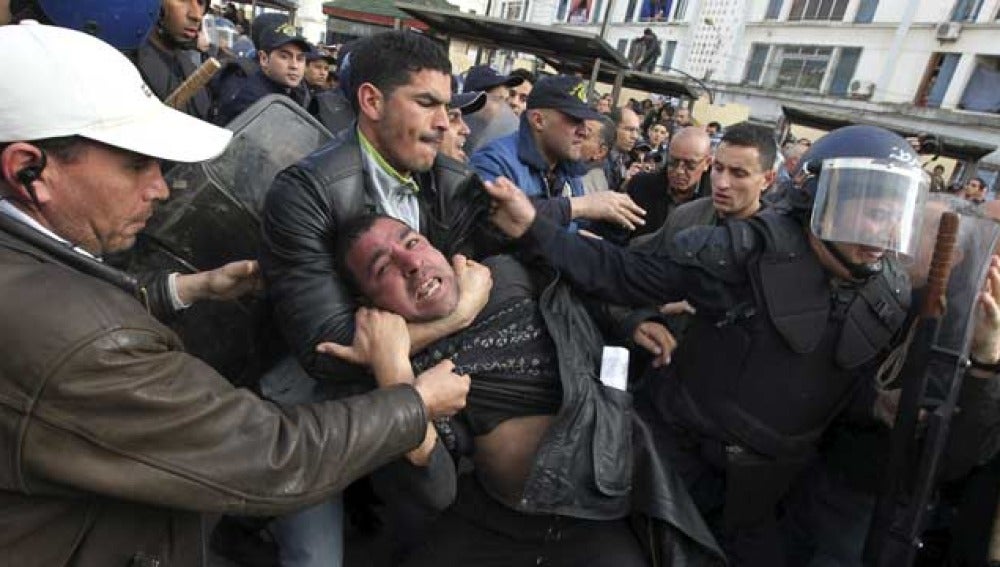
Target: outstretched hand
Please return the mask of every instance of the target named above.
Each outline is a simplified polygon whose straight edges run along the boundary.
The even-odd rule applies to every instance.
[[[232,300],[250,292],[261,288],[262,284],[258,262],[251,260],[243,260],[229,263],[213,270],[189,274],[179,274],[176,281],[178,296],[184,304],[191,304],[204,299],[223,301]]]

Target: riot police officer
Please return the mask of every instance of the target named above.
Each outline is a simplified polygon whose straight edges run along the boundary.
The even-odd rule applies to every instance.
[[[639,306],[687,299],[698,311],[664,376],[655,376],[637,397],[637,406],[657,428],[658,448],[675,467],[734,565],[784,565],[775,520],[775,507],[814,450],[814,444],[833,418],[851,410],[861,419],[870,419],[875,391],[864,388],[875,365],[898,338],[910,299],[910,284],[895,255],[911,253],[929,185],[914,152],[903,138],[880,128],[853,125],[830,133],[804,157],[802,167],[809,177],[787,203],[762,211],[753,217],[714,227],[695,227],[677,235],[669,252],[639,252],[566,233],[536,214],[529,201],[505,180],[486,185],[497,204],[494,222],[533,253],[539,253],[584,291],[608,300]]]
[[[162,101],[202,64],[203,57],[196,47],[203,17],[208,5],[208,0],[163,0],[155,27],[145,42],[138,48],[135,62],[145,81]],[[211,97],[206,89],[200,89],[181,110],[193,116],[203,119],[208,119],[212,103]]]

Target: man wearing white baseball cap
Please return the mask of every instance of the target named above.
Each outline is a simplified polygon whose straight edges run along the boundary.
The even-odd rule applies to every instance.
[[[4,344],[0,374],[0,563],[20,566],[85,565],[118,566],[141,565],[204,565],[200,511],[281,514],[319,501],[342,489],[347,483],[424,442],[430,418],[451,414],[464,404],[469,378],[453,374],[447,361],[416,378],[398,369],[408,368],[406,333],[379,341],[375,374],[380,383],[397,382],[359,398],[281,409],[233,386],[202,362],[184,353],[177,336],[150,316],[135,279],[100,262],[102,255],[129,248],[149,217],[155,202],[169,197],[157,160],[200,161],[220,154],[231,134],[166,107],[150,91],[129,61],[110,46],[81,32],[35,24],[0,27],[0,266],[0,339]]]

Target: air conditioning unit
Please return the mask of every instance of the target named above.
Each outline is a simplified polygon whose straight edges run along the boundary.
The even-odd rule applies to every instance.
[[[962,27],[961,23],[957,22],[942,22],[936,26],[936,39],[940,41],[956,41],[959,37]]]
[[[864,99],[870,99],[874,93],[875,85],[873,81],[855,80],[850,83],[848,91],[851,98]]]

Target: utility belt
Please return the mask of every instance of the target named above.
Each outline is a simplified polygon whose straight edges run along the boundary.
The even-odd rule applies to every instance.
[[[740,445],[727,443],[703,436],[700,440],[700,453],[703,459],[723,473],[725,480],[725,492],[723,510],[723,522],[728,529],[758,525],[762,520],[773,518],[777,504],[783,498],[798,475],[812,459],[812,453],[800,456],[775,458],[762,455]]]

